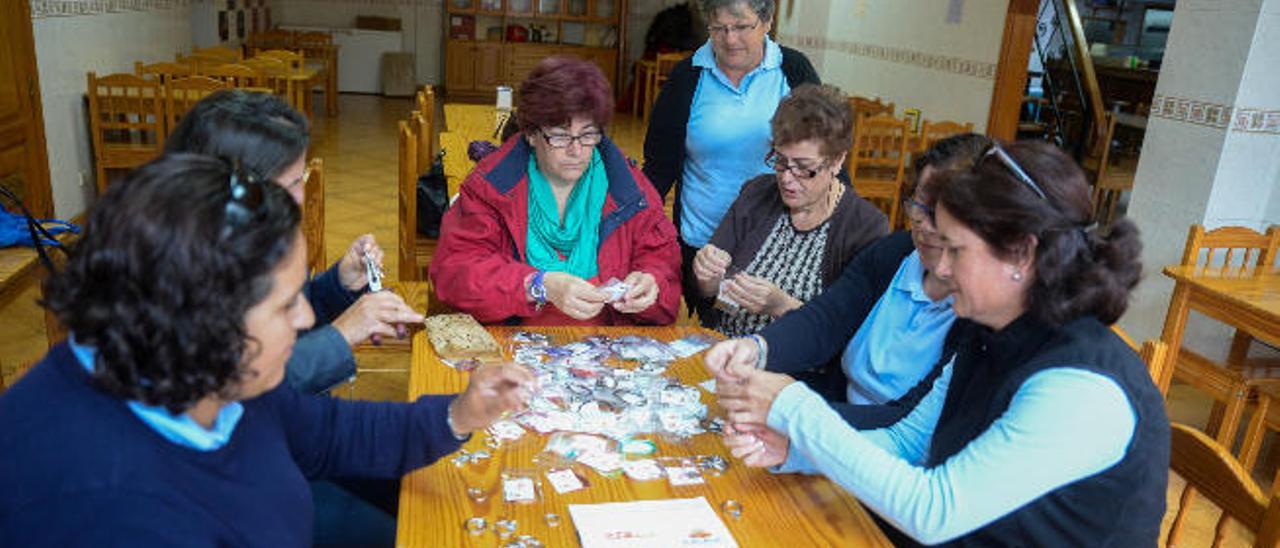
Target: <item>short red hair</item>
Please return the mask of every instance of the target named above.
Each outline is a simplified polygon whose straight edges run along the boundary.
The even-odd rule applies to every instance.
[[[589,118],[602,129],[610,122],[614,107],[611,86],[600,68],[592,62],[569,56],[551,56],[540,61],[519,87],[516,103],[518,121],[522,131],[568,125],[573,117],[578,116]]]

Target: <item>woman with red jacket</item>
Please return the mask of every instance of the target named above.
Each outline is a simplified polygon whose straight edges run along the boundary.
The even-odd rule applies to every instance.
[[[539,63],[519,88],[516,116],[521,130],[494,153],[484,158],[465,180],[457,200],[443,218],[439,243],[429,273],[438,297],[449,306],[474,316],[483,323],[502,322],[535,325],[671,324],[680,302],[680,254],[674,229],[653,186],[604,134],[614,108],[610,86],[599,68],[590,62],[568,57],[550,57]],[[615,279],[623,283],[626,291],[617,296],[601,289]]]

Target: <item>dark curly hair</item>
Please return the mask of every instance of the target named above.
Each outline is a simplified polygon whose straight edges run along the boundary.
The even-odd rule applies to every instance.
[[[1028,252],[1034,253],[1034,279],[1026,297],[1029,312],[1042,321],[1056,326],[1090,314],[1106,324],[1114,323],[1126,310],[1131,292],[1141,278],[1141,245],[1138,228],[1129,219],[1119,219],[1105,233],[1091,224],[1093,216],[1090,188],[1082,169],[1069,157],[1053,145],[1036,141],[1022,141],[1004,147],[1007,153],[1045,193],[1046,199],[1037,194],[994,154],[985,156],[968,172],[949,172],[939,190],[939,203],[948,213],[977,234],[1002,258],[1025,257]],[[1027,236],[1036,236],[1036,249],[1026,249]]]
[[[291,165],[304,155],[309,145],[309,126],[306,118],[278,97],[271,94],[232,89],[217,91],[202,99],[184,116],[165,143],[165,152],[190,152],[235,160],[243,169],[260,178],[275,180]]]
[[[931,208],[936,206],[938,174],[944,171],[960,170],[964,171],[969,170],[993,142],[988,136],[974,133],[961,133],[938,140],[923,153],[916,157],[913,164],[913,176],[903,195],[912,196],[918,192],[921,196],[923,204]],[[933,169],[935,174],[927,180],[921,181],[920,176],[926,167]]]
[[[828,85],[804,84],[795,88],[779,104],[771,121],[772,146],[784,146],[815,139],[819,144],[820,153],[827,158],[833,158],[850,150],[852,144],[853,118],[845,94],[835,87]]]
[[[210,394],[233,399],[245,365],[253,358],[255,344],[245,332],[244,318],[248,309],[266,297],[272,287],[272,273],[299,236],[300,209],[279,185],[241,178],[250,191],[242,202],[249,213],[228,225],[231,166],[222,160],[191,154],[167,154],[133,171],[121,184],[112,185],[92,210],[82,238],[72,247],[66,267],[47,280],[45,305],[73,334],[77,342],[97,348],[93,377],[102,389],[119,397],[162,406],[176,415]]]

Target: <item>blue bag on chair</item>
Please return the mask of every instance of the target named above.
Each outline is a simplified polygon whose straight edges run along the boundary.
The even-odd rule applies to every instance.
[[[11,213],[0,203],[0,249],[18,245],[35,248],[43,262],[51,273],[55,267],[45,251],[45,247],[53,247],[65,250],[61,242],[54,238],[54,235],[69,232],[76,234],[80,233],[80,228],[74,224],[55,219],[36,220],[22,202],[8,189],[0,186],[0,194],[17,204],[22,214]]]

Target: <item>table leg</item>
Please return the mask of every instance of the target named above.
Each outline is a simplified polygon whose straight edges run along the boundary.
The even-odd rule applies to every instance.
[[[325,90],[326,107],[327,115],[331,117],[338,115],[337,86],[336,56],[331,56],[328,62]]]

